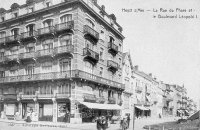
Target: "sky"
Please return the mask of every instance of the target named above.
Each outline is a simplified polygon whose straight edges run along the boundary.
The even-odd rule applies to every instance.
[[[200,10],[199,8],[200,4],[200,0],[132,0],[98,0],[99,5],[105,5],[105,9],[109,14],[114,13],[117,19],[117,21],[123,28],[123,35],[126,37],[123,43],[125,52],[130,52],[132,59],[134,65],[139,65],[139,70],[143,71],[147,73],[151,73],[159,80],[169,83],[183,85],[187,88],[188,92],[188,96],[192,98],[196,101],[198,101],[200,97],[198,96],[200,92],[200,80],[199,82],[200,74]],[[157,16],[159,14],[164,14],[194,15],[199,17],[195,19],[165,19],[153,18],[153,14]],[[0,7],[5,7],[3,8],[9,9],[12,3],[16,2],[20,4],[24,4],[26,0],[0,0],[1,4]],[[172,9],[176,10],[176,8],[181,9],[186,9],[187,11],[192,8],[192,12],[179,12],[174,13],[154,12],[151,10],[161,9],[159,8],[168,9],[166,10]],[[134,12],[134,9],[144,9],[144,12]],[[122,9],[132,9],[132,12],[123,12]],[[151,11],[145,11],[150,9]]]

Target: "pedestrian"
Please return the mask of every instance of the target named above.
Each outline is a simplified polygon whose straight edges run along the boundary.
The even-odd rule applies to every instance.
[[[106,130],[108,128],[108,124],[107,120],[105,116],[102,116],[101,125],[102,123],[102,130]]]
[[[97,117],[97,121],[96,119],[97,125],[97,130],[102,130],[102,126],[101,121],[102,123],[101,118],[102,117]]]
[[[128,126],[127,124],[127,120],[126,117],[124,117],[122,123],[122,130],[126,130]]]
[[[67,124],[68,120],[69,112],[67,109],[64,117],[63,122],[66,122]]]
[[[129,129],[130,119],[130,114],[128,114],[127,119],[127,126]]]
[[[32,121],[31,118],[31,113],[27,113],[27,117],[25,121],[27,122],[31,122]]]

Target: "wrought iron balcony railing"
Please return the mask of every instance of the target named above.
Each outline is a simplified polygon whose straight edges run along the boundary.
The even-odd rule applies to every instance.
[[[6,37],[6,42],[8,43],[18,41],[20,40],[20,35],[14,35]]]
[[[26,52],[24,53],[20,53],[19,55],[19,59],[26,59],[35,58],[35,52]]]
[[[37,36],[37,32],[35,30],[33,31],[23,32],[21,35],[21,39],[26,39],[31,38]]]
[[[49,56],[53,56],[53,48],[50,48],[46,49],[39,50],[35,53],[37,53],[36,56],[37,57]]]
[[[96,52],[88,48],[84,48],[83,50],[83,54],[85,57],[85,59],[90,61],[94,63],[95,65],[99,60],[99,54]]]
[[[71,53],[74,52],[74,46],[72,45],[66,45],[64,46],[59,46],[54,48],[54,52],[55,56],[57,54],[67,53]]]
[[[18,82],[33,81],[49,80],[66,79],[75,78],[79,78],[84,79],[89,81],[94,82],[101,84],[111,86],[120,89],[124,90],[125,89],[125,85],[118,82],[109,80],[102,77],[97,76],[93,74],[89,73],[79,70],[68,70],[70,71],[57,72],[41,73],[29,75],[24,75],[12,76],[8,76],[0,78],[0,83]]]
[[[56,25],[55,28],[56,31],[62,31],[70,29],[74,29],[74,21],[69,21],[67,22],[61,23]]]
[[[116,55],[118,52],[118,46],[113,43],[109,42],[108,45],[108,49],[110,50],[108,50],[111,54]]]
[[[109,97],[108,99],[108,103],[111,104],[116,104],[116,99],[113,97]]]
[[[53,94],[39,93],[37,95],[38,100],[39,99],[50,99],[54,97],[54,95]]]
[[[97,42],[99,38],[99,33],[89,26],[88,25],[84,25],[84,32],[86,36],[90,36],[91,38]]]
[[[54,26],[48,26],[50,27],[46,27],[38,29],[38,35],[43,35],[47,34],[54,33]]]
[[[110,71],[111,70],[114,74],[119,68],[119,67],[118,63],[115,62],[111,60],[108,60],[107,65]]]
[[[70,92],[66,92],[64,93],[56,93],[56,98],[58,99],[69,98],[71,96]]]

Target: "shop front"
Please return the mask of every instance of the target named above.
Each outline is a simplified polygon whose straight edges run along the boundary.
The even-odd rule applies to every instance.
[[[57,100],[57,122],[63,122],[70,123],[70,103],[69,99],[67,100]]]
[[[51,99],[47,100],[38,100],[39,106],[39,121],[48,121],[52,122],[53,120],[53,103]]]
[[[150,109],[147,108],[141,105],[142,106],[135,106],[135,114],[137,118],[140,118],[147,117],[150,110]]]

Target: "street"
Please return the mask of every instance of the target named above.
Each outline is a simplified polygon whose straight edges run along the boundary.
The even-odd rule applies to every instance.
[[[96,128],[96,124],[94,123],[75,124],[58,123],[48,122],[34,122],[28,123],[20,121],[10,121],[0,120],[0,130],[34,130],[60,130],[64,129],[71,130],[95,130]],[[155,118],[157,119],[148,118],[146,119],[137,119],[135,122],[135,128],[134,130],[143,130],[143,126],[145,125],[149,125],[157,123],[161,123],[169,121],[173,121],[175,119],[173,118],[165,118],[161,119]],[[111,124],[109,128],[106,130],[120,130],[119,123],[115,123],[117,124]],[[132,124],[132,119],[130,123],[130,128],[127,130],[133,130]]]

